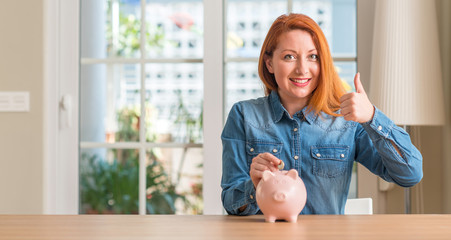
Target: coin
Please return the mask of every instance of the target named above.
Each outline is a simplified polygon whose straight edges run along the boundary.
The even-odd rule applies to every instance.
[[[281,160],[278,166],[279,171],[280,170],[283,170],[285,165],[283,161]]]

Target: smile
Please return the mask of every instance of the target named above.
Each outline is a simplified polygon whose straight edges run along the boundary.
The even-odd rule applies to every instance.
[[[290,78],[290,80],[295,86],[303,88],[308,86],[310,82],[313,79],[311,78]]]
[[[304,79],[297,78],[295,79],[291,78],[290,80],[296,83],[298,83],[302,84],[306,83],[311,79],[309,78],[302,78]]]

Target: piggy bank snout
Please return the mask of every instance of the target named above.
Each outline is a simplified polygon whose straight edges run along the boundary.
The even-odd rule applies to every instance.
[[[278,202],[282,202],[286,200],[287,196],[285,193],[281,192],[275,192],[273,196],[274,200]]]

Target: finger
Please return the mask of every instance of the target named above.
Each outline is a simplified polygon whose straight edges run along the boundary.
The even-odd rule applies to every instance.
[[[262,154],[259,154],[259,156],[263,159],[267,161],[272,165],[275,166],[280,165],[278,164],[282,161],[270,153],[266,152]]]
[[[350,113],[350,108],[346,106],[342,106],[344,107],[341,107],[341,114],[344,116]]]
[[[344,114],[343,113],[343,118],[347,121],[354,121],[355,117],[354,119],[354,114],[352,112],[348,112]]]
[[[351,101],[346,101],[345,103],[341,104],[341,113],[345,119],[345,120],[349,121],[350,120],[354,120],[355,118],[356,109],[354,103],[353,105]]]
[[[347,107],[351,107],[354,108],[359,105],[358,102],[358,97],[353,97],[346,99],[342,102],[340,104],[340,108],[342,109]],[[358,93],[353,93],[356,94]]]
[[[353,98],[354,94],[355,93],[349,93],[342,95],[339,100],[340,102],[341,103],[342,103],[352,98]]]
[[[349,114],[343,114],[343,116],[344,120],[349,121],[350,119]]]
[[[260,163],[256,161],[251,164],[251,169],[258,171],[260,171],[269,170],[268,166],[267,166],[264,164]]]
[[[357,93],[363,93],[367,94],[366,93],[360,80],[360,74],[359,72],[355,74],[354,82],[355,88]]]
[[[342,111],[342,116],[343,114],[344,119],[348,121],[352,119],[353,115],[352,111],[348,110],[350,109],[346,109]]]
[[[340,113],[344,118],[349,112],[349,101],[347,100],[340,103]]]
[[[250,173],[251,179],[254,185],[254,187],[257,187],[259,182],[260,182],[261,179],[263,174],[261,173],[263,172],[253,170],[251,169]]]
[[[340,102],[340,107],[342,110],[347,107],[351,105],[352,105],[352,101],[349,99],[343,99],[345,100]]]
[[[275,171],[277,170],[275,165],[272,162],[265,159],[258,155],[258,156],[254,158],[251,165],[251,169],[262,171],[266,170]]]
[[[355,106],[355,99],[353,98],[348,98],[350,99],[345,99],[344,101],[340,103],[340,106],[341,114],[345,115],[346,114],[353,111]]]

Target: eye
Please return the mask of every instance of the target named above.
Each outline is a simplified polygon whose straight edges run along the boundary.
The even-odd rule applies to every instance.
[[[319,57],[317,54],[311,54],[309,57],[311,60],[316,61],[320,58]]]
[[[289,54],[288,54],[284,56],[284,59],[287,60],[292,60],[296,59],[293,55]]]

